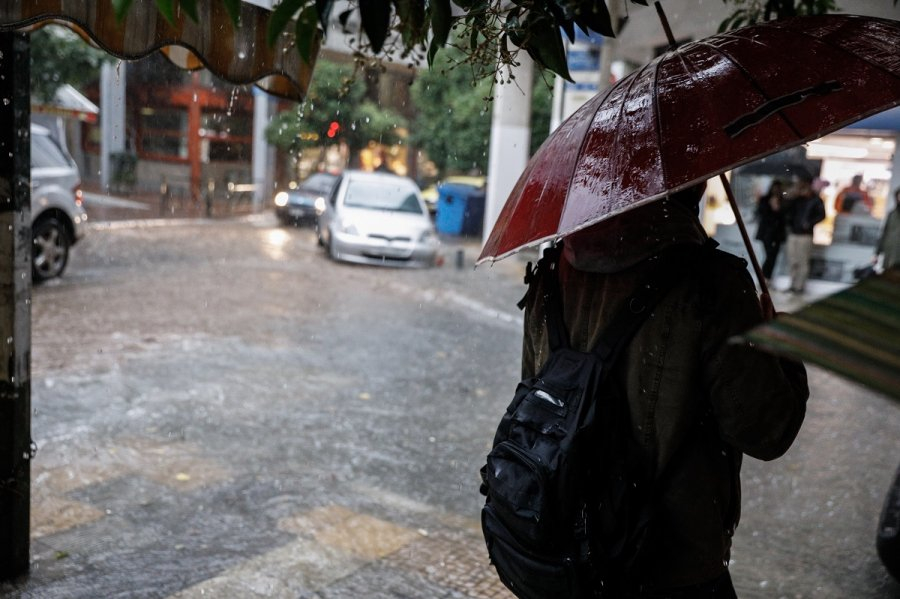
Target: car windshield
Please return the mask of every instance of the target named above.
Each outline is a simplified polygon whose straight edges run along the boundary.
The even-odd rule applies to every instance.
[[[323,174],[314,174],[302,182],[300,186],[302,189],[325,195],[331,192],[332,188],[337,177],[336,176],[322,173]]]
[[[350,207],[422,214],[422,208],[414,188],[404,181],[350,180],[343,205]]]
[[[39,168],[54,167],[67,167],[72,165],[69,159],[55,142],[49,136],[41,134],[34,134],[31,139],[31,156],[32,166]]]

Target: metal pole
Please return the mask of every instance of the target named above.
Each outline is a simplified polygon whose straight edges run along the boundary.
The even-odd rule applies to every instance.
[[[492,105],[492,115],[483,234],[483,242],[487,239],[505,202],[517,180],[527,165],[529,159],[531,102],[533,83],[533,60],[523,51],[517,56],[518,64],[512,68],[515,79],[502,85],[496,85],[495,98]]]
[[[26,575],[29,569],[30,462],[34,452],[31,437],[30,378],[32,237],[30,219],[30,110],[29,37],[24,34],[1,32],[0,37],[0,76],[9,101],[0,102],[0,178],[0,580],[11,580]]]
[[[766,281],[765,277],[760,266],[742,218],[735,198],[730,183],[724,173],[719,175],[720,180],[725,190],[728,200],[733,212],[750,259],[753,268],[761,290],[760,299],[766,319],[770,320],[775,316],[774,308]]]
[[[266,93],[257,87],[253,87],[254,111],[253,117],[252,148],[252,183],[254,184],[252,205],[254,214],[259,212],[264,204],[264,198],[268,196],[266,183],[269,166],[267,161],[268,157],[268,147],[265,137],[265,130],[269,120],[269,99]]]

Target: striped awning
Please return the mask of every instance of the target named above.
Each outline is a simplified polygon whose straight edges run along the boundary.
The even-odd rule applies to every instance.
[[[134,2],[122,22],[116,19],[110,0],[20,0],[0,2],[0,30],[28,30],[52,23],[66,25],[114,56],[127,60],[139,59],[159,50],[177,65],[185,69],[207,68],[218,77],[238,85],[254,83],[268,93],[299,101],[303,99],[307,91],[320,41],[315,41],[311,62],[307,64],[292,45],[291,37],[283,35],[272,48],[266,43],[266,33],[271,11],[242,1],[239,25],[234,26],[222,2],[217,0],[197,0],[199,19],[195,22],[179,9],[172,24],[159,13],[156,2],[149,0]]]
[[[54,100],[48,103],[35,103],[33,97],[31,107],[33,113],[49,114],[67,117],[91,123],[97,123],[100,108],[69,84],[64,84],[56,90]]]
[[[878,276],[868,278],[854,286],[832,296],[811,304],[795,313],[778,315],[775,320],[752,330],[742,337],[768,351],[801,359],[825,368],[896,399],[900,399],[900,267],[895,267]]]

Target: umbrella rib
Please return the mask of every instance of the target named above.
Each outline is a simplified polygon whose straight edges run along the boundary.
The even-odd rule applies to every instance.
[[[663,189],[669,189],[669,182],[668,171],[666,161],[662,159],[663,153],[662,154],[663,141],[658,89],[659,75],[663,61],[668,55],[667,54],[660,57],[656,62],[652,89],[653,107],[655,115],[657,146],[659,148],[660,164],[663,180]]]
[[[608,98],[619,85],[611,85],[606,91],[601,101],[597,102],[597,108],[592,114],[590,122],[593,123],[598,111],[602,108]],[[569,200],[571,185],[566,188],[565,197],[560,213],[560,222],[565,213]],[[577,156],[581,156],[587,143],[589,135],[585,134],[582,138]],[[568,180],[571,181],[578,166],[578,159],[572,161],[573,162]],[[560,237],[557,233],[554,237],[558,239]],[[588,127],[588,133],[590,130],[590,123]],[[633,84],[633,80],[628,88]],[[557,222],[557,231],[559,224]]]
[[[717,46],[704,41],[699,41],[697,45],[703,45],[725,58],[741,72],[742,72],[749,83],[767,102],[773,100],[763,89],[752,75],[738,62],[730,55]],[[780,109],[776,114],[790,129],[799,140],[802,140],[803,135]]]
[[[616,120],[615,133],[615,140],[612,145],[612,149],[611,154],[616,157],[616,166],[618,166],[618,157],[623,156],[622,152],[618,151],[622,128],[620,127],[621,121],[623,118],[627,101],[635,84],[643,73],[649,68],[652,62],[643,67],[633,75],[626,90],[623,95],[622,100]]]

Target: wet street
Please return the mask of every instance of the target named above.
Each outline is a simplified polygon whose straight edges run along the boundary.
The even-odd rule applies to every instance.
[[[228,220],[156,221],[98,224],[75,249],[65,277],[33,290],[32,373],[33,437],[39,449],[32,465],[32,572],[27,582],[0,587],[0,596],[30,598],[176,598],[210,597],[484,599],[509,597],[488,564],[479,526],[478,473],[497,423],[518,381],[523,258],[517,257],[472,270],[478,244],[447,244],[447,264],[429,271],[351,266],[330,262],[316,245],[312,229],[280,228],[270,214]],[[900,406],[824,371],[811,368],[812,394],[806,424],[788,455],[772,464],[745,459],[743,517],[735,538],[732,571],[740,598],[900,598],[900,585],[889,578],[875,555],[875,529],[887,486],[900,459]]]

